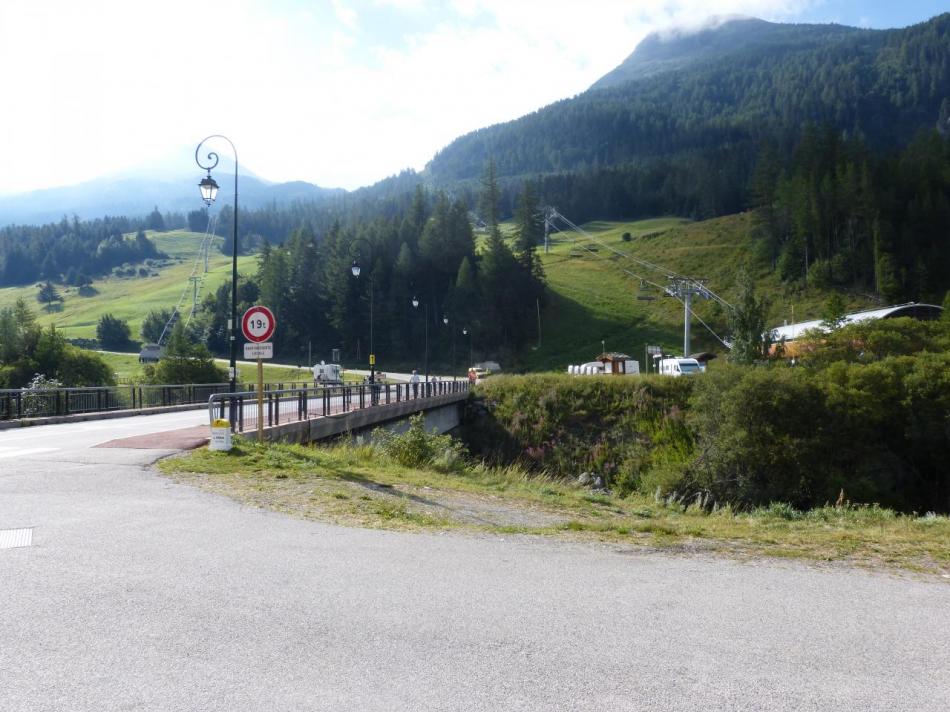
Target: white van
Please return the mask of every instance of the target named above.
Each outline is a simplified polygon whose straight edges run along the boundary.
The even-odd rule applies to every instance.
[[[660,368],[659,373],[663,375],[667,375],[676,377],[686,375],[694,375],[702,372],[699,362],[693,358],[665,358],[660,361]]]

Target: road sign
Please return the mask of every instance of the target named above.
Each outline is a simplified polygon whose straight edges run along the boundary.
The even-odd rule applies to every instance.
[[[249,341],[259,343],[268,341],[273,334],[276,326],[276,321],[272,312],[266,307],[258,305],[252,307],[245,312],[242,319],[242,328],[245,338]]]
[[[273,342],[265,342],[263,343],[244,343],[244,360],[263,359],[273,359]]]
[[[660,346],[648,345],[647,348],[647,353],[652,355],[661,354],[662,350]]]
[[[375,354],[370,354],[369,357],[369,364],[371,365],[375,365],[376,361],[375,356]]]

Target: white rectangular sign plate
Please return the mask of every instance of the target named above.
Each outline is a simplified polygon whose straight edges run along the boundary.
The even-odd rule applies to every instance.
[[[253,343],[244,343],[244,360],[265,359],[273,359],[273,342]]]

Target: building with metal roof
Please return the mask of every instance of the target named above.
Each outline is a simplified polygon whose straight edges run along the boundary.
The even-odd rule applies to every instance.
[[[844,316],[842,325],[877,319],[908,317],[923,320],[939,319],[943,311],[941,306],[911,302],[911,303],[852,313]],[[771,329],[772,342],[791,342],[799,338],[806,332],[812,330],[828,331],[822,324],[822,320],[813,320],[794,324],[787,324]]]

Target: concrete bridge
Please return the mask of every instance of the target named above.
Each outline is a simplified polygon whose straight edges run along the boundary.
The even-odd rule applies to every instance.
[[[367,433],[379,426],[397,432],[405,430],[412,415],[424,413],[426,431],[446,432],[459,425],[462,407],[469,391],[468,381],[435,381],[428,383],[411,383],[340,386],[277,388],[264,391],[263,436],[265,440],[301,443],[312,442],[349,434]],[[147,414],[143,422],[156,422],[155,432],[147,436],[148,425],[137,426],[134,442],[126,443],[130,447],[167,447],[173,449],[197,447],[208,441],[211,419],[222,418],[230,419],[232,432],[253,436],[258,428],[257,394],[252,391],[229,393],[193,394],[197,403],[180,396],[170,400],[176,404],[154,405],[139,398],[133,407],[131,398],[121,399],[106,389],[63,389],[62,393],[43,393],[43,399],[51,401],[23,409],[22,417],[0,420],[0,430],[20,430],[25,427],[79,424],[84,421],[108,421],[94,427],[105,441],[128,432],[125,422]],[[13,410],[13,398],[7,398],[8,410]],[[31,410],[39,410],[43,415],[26,414]],[[202,409],[208,413],[203,419],[198,414]],[[60,406],[52,408],[54,399]]]
[[[348,434],[354,435],[369,432],[380,427],[399,433],[409,427],[409,417],[423,412],[426,431],[448,432],[459,425],[463,406],[470,388],[467,381],[441,381],[415,384],[385,384],[312,388],[308,387],[265,392],[261,423],[263,438],[268,441],[292,442],[300,444],[319,441]],[[209,419],[228,418],[234,432],[253,435],[258,427],[257,396],[253,391],[235,394],[217,394],[209,402]]]

